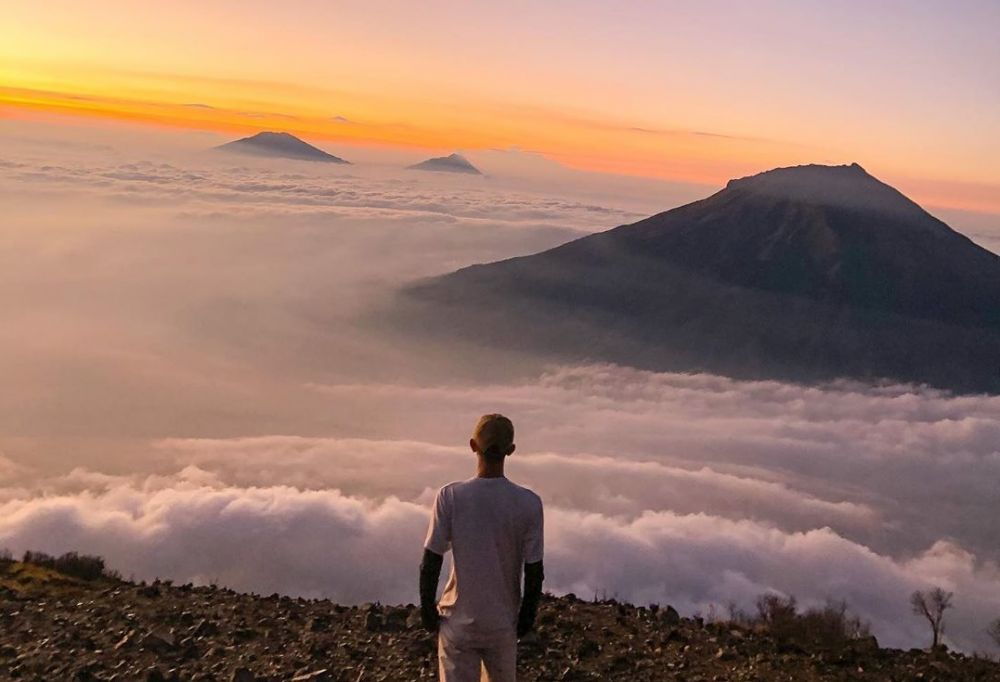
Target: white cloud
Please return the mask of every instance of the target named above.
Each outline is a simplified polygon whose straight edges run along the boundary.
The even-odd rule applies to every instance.
[[[335,489],[305,489],[283,485],[239,487],[226,484],[212,471],[190,466],[168,476],[95,476],[79,471],[51,485],[77,489],[21,498],[0,504],[0,540],[17,551],[32,548],[55,552],[81,547],[100,554],[125,573],[145,578],[160,576],[203,583],[217,582],[245,590],[331,597],[344,602],[375,600],[406,603],[415,599],[415,575],[432,490],[426,489],[412,499],[350,495]],[[823,602],[826,597],[846,598],[865,618],[870,618],[884,643],[907,646],[924,638],[923,625],[908,614],[908,592],[934,583],[956,591],[958,595],[950,629],[953,644],[970,648],[983,645],[975,629],[1000,608],[996,589],[1000,579],[997,564],[980,562],[956,545],[942,541],[910,559],[895,559],[848,540],[826,527],[792,533],[765,523],[728,519],[709,514],[647,511],[630,518],[572,509],[550,503],[547,509],[548,587],[558,592],[574,592],[585,598],[601,591],[638,602],[672,603],[688,613],[735,601],[748,607],[763,590],[777,589],[796,594],[805,605]]]
[[[1000,613],[1000,525],[995,523],[1000,475],[1000,397],[962,396],[904,386],[867,387],[849,382],[817,387],[643,371],[605,365],[545,368],[538,359],[463,346],[431,346],[387,333],[372,316],[374,305],[400,281],[536,250],[634,217],[626,207],[571,193],[545,194],[542,188],[394,174],[384,169],[326,169],[296,164],[268,167],[152,155],[141,162],[83,147],[69,154],[49,145],[44,158],[13,156],[0,163],[0,198],[4,203],[0,345],[0,546],[99,553],[127,574],[220,582],[244,589],[330,596],[343,601],[412,601],[427,504],[435,487],[469,474],[468,431],[478,414],[499,410],[513,416],[519,436],[510,474],[541,492],[548,509],[549,587],[587,597],[599,590],[640,601],[673,602],[686,611],[750,599],[767,588],[796,594],[803,603],[841,596],[874,622],[880,638],[894,644],[924,644],[923,624],[908,613],[907,592],[934,583],[957,592],[949,636],[962,647],[985,647],[982,625]]]

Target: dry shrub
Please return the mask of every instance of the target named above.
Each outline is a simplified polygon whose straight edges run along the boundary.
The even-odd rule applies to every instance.
[[[111,575],[106,569],[103,558],[92,555],[83,555],[76,552],[68,552],[57,557],[52,556],[44,552],[26,551],[22,559],[23,562],[52,569],[66,575],[84,580],[90,581]]]
[[[760,595],[757,601],[757,616],[751,624],[765,628],[778,643],[813,648],[818,647],[841,648],[853,641],[870,638],[870,625],[849,612],[846,601],[829,601],[822,607],[799,611],[795,597],[772,594]]]

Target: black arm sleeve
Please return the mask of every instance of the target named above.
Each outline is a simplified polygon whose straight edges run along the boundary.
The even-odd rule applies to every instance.
[[[524,589],[517,626],[518,636],[522,637],[532,630],[542,592],[542,585],[544,578],[543,561],[524,565]]]
[[[424,627],[432,631],[437,630],[438,618],[436,596],[443,560],[442,556],[430,550],[425,549],[420,568],[420,576],[419,585],[421,616]]]

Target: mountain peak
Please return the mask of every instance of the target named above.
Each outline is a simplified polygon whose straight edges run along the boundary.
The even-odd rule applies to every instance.
[[[727,187],[795,185],[823,182],[850,182],[862,184],[868,182],[881,183],[867,172],[860,164],[855,162],[850,164],[836,165],[812,164],[773,168],[753,175],[732,179],[727,183]]]
[[[297,137],[286,132],[263,131],[254,135],[221,145],[215,148],[222,151],[271,157],[345,164],[350,163],[309,144]]]
[[[726,187],[727,191],[742,192],[811,204],[882,213],[886,213],[915,218],[928,215],[920,207],[895,189],[872,176],[858,162],[847,165],[828,165],[814,164],[777,168],[754,175],[731,180]]]
[[[293,140],[291,139],[302,141],[296,137],[284,131],[263,131],[244,139],[249,140],[257,140],[261,141],[270,139],[277,140]]]
[[[652,369],[711,371],[737,377],[806,380],[885,377],[955,389],[1000,392],[1000,379],[995,371],[1000,335],[1000,258],[948,227],[856,164],[840,166],[811,165],[777,169],[734,181],[712,196],[633,223],[587,236],[538,254],[468,268],[413,286],[408,294],[431,312],[419,324],[489,342],[536,349],[547,356],[598,359]]]
[[[419,163],[407,167],[412,170],[440,171],[447,172],[463,173],[477,175],[482,175],[481,171],[473,165],[464,157],[456,152],[446,156],[431,158]]]

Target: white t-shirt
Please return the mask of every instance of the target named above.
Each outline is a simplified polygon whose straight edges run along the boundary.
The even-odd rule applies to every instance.
[[[543,509],[541,499],[533,492],[502,477],[477,478],[445,485],[437,494],[424,547],[442,556],[450,549],[453,555],[451,573],[438,607],[441,615],[449,619],[449,626],[466,632],[486,634],[516,627],[521,598],[521,579],[524,564],[541,561],[543,557]]]

